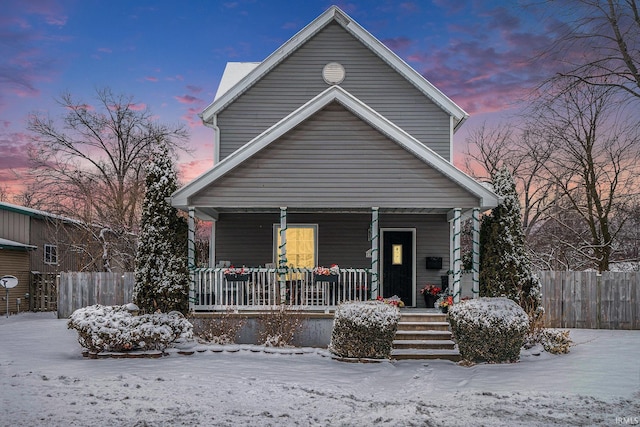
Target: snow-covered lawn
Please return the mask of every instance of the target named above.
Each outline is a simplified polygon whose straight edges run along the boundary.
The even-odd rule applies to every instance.
[[[75,331],[67,329],[65,320],[59,320],[51,313],[28,313],[0,319],[0,426],[107,426],[163,426],[186,425],[219,426],[281,426],[334,425],[355,426],[386,425],[454,426],[551,425],[611,425],[640,424],[640,331],[572,330],[571,336],[575,344],[568,355],[524,355],[520,363],[503,365],[478,365],[467,368],[445,361],[410,361],[358,364],[339,362],[324,356],[324,351],[311,351],[305,354],[270,354],[246,350],[218,352],[208,351],[188,356],[174,354],[158,359],[88,359],[82,357]]]

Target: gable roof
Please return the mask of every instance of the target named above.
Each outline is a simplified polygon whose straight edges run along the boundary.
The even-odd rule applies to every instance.
[[[231,87],[227,89],[221,83],[215,100],[203,110],[200,116],[204,123],[211,123],[215,115],[222,110],[317,33],[332,22],[336,22],[366,46],[410,82],[427,97],[454,118],[454,131],[468,118],[468,114],[392,51],[351,18],[337,6],[332,6],[281,46]]]
[[[243,146],[238,149],[212,168],[195,179],[185,186],[173,193],[172,198],[173,206],[185,209],[190,205],[189,198],[201,191],[237,167],[243,162],[285,134],[332,102],[336,101],[368,124],[441,173],[452,181],[480,199],[480,207],[491,208],[498,204],[498,196],[481,184],[457,168],[445,159],[367,105],[339,86],[331,86]]]

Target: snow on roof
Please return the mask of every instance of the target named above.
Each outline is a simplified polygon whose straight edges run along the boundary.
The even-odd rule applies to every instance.
[[[12,204],[5,202],[0,202],[0,210],[5,210],[15,212],[26,215],[39,218],[46,218],[58,219],[67,222],[79,224],[82,224],[82,222],[76,219],[70,218],[40,210]]]
[[[0,238],[0,248],[8,248],[23,249],[27,250],[32,249],[37,249],[37,247],[35,246],[22,243],[14,241],[8,239]]]
[[[219,98],[245,77],[261,63],[259,62],[228,62],[226,66],[215,96],[215,101]]]

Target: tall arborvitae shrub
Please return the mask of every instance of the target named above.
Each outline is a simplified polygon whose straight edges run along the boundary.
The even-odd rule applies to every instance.
[[[173,163],[166,145],[162,144],[147,167],[146,187],[136,259],[134,300],[140,309],[148,313],[158,311],[167,312],[175,310],[185,313],[188,309],[187,229],[187,221],[165,200],[177,189],[177,178]]]
[[[487,215],[482,220],[480,232],[480,296],[487,297],[507,297],[519,304],[530,316],[537,317],[542,313],[541,300],[541,285],[539,279],[532,273],[530,260],[525,245],[524,233],[522,227],[520,206],[513,179],[509,171],[504,168],[495,173],[492,177],[494,192],[502,198],[502,202]]]

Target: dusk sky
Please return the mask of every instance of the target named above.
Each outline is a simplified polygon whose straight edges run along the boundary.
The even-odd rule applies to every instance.
[[[213,131],[202,126],[198,115],[213,99],[226,62],[262,61],[282,44],[333,4],[341,8],[374,36],[383,42],[472,116],[455,136],[456,164],[462,165],[462,153],[468,133],[486,121],[496,123],[514,113],[516,102],[555,68],[553,63],[532,65],[530,59],[551,43],[553,22],[537,15],[537,10],[526,7],[515,0],[420,0],[412,1],[358,0],[332,3],[324,0],[249,0],[227,1],[111,0],[107,1],[55,0],[0,0],[0,184],[12,191],[18,190],[28,164],[26,152],[30,140],[25,127],[30,112],[48,112],[55,118],[64,113],[54,100],[67,91],[77,100],[95,104],[96,88],[109,87],[114,93],[132,95],[139,104],[146,106],[165,124],[185,123],[190,131],[191,155],[183,155],[180,160],[181,180],[187,181],[212,166]]]

